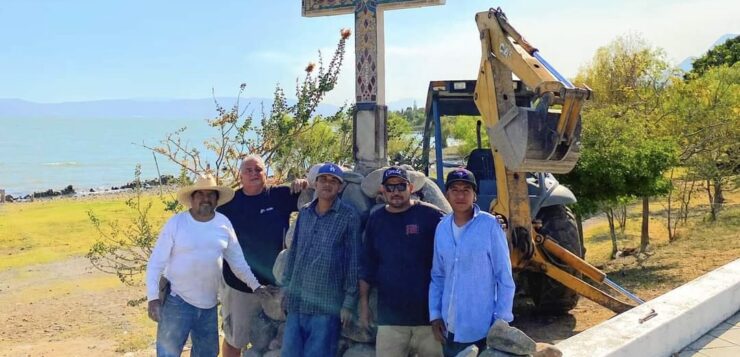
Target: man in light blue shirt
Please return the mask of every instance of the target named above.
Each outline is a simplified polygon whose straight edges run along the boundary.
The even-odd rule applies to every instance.
[[[483,351],[488,330],[498,318],[508,322],[513,320],[512,310],[515,287],[512,275],[508,244],[500,224],[494,216],[480,209],[475,203],[477,186],[474,176],[470,171],[461,168],[451,171],[446,177],[446,197],[454,211],[442,219],[436,229],[433,263],[429,293],[430,318],[435,336],[443,345],[444,356],[454,356],[473,343]]]

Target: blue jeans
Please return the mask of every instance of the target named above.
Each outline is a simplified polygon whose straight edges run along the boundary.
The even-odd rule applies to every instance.
[[[187,303],[181,297],[169,295],[161,309],[160,320],[157,327],[157,337],[156,348],[158,357],[179,357],[189,334],[191,335],[192,345],[191,357],[215,357],[219,354],[217,316],[217,308],[201,309]]]
[[[339,316],[333,315],[313,315],[297,313],[289,313],[287,317],[282,346],[281,357],[319,357],[336,356],[337,352],[341,325]]]

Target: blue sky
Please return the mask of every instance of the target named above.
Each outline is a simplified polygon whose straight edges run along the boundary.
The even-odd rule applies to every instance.
[[[306,63],[317,60],[317,49],[329,56],[338,38],[339,28],[353,27],[353,15],[313,18],[300,17],[300,0],[182,1],[0,0],[0,98],[16,98],[40,102],[54,102],[134,98],[208,98],[213,87],[219,96],[235,95],[241,82],[247,83],[246,95],[252,97],[270,97],[276,83],[283,85],[290,94]],[[637,32],[653,45],[665,49],[669,59],[676,63],[691,55],[700,55],[719,37],[728,33],[740,33],[740,2],[727,0],[639,1],[510,1],[448,0],[444,6],[388,11],[385,15],[386,71],[386,97],[388,102],[411,98],[423,100],[428,80],[474,78],[480,57],[474,14],[496,4],[505,10],[511,23],[563,74],[571,76],[593,56],[595,50],[620,35]],[[339,105],[353,98],[354,41],[350,41],[341,83],[325,101]]]

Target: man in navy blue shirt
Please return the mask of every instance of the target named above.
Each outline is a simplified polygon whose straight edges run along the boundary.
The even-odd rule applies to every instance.
[[[370,286],[377,287],[378,297],[376,352],[377,356],[404,357],[409,355],[430,356],[442,356],[442,346],[434,337],[429,321],[428,293],[433,254],[435,229],[443,214],[436,206],[410,199],[413,187],[404,168],[391,167],[384,171],[381,190],[386,202],[386,206],[371,212],[366,225],[363,253],[361,257],[359,320],[361,326],[367,328],[371,322],[368,300]]]
[[[307,181],[299,179],[293,182],[291,186],[267,186],[266,166],[260,156],[252,155],[244,158],[240,166],[240,182],[242,187],[235,192],[234,199],[217,210],[226,216],[232,223],[245,258],[260,283],[264,285],[276,285],[272,270],[277,256],[284,246],[284,235],[288,228],[291,213],[297,211],[297,201],[301,190],[306,187]],[[222,346],[223,357],[240,356],[240,350],[249,343],[249,325],[253,317],[261,311],[259,297],[252,293],[251,289],[234,275],[227,262],[223,262],[224,287],[221,292],[222,307],[221,311],[225,336]]]

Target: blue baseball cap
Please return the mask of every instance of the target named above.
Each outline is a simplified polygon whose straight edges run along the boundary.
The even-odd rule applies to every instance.
[[[448,173],[446,180],[445,186],[445,190],[448,190],[452,183],[457,182],[465,182],[471,184],[474,190],[477,192],[477,183],[474,176],[472,172],[466,169],[462,168],[457,168],[452,171]]]
[[[407,182],[409,182],[407,171],[403,168],[396,166],[392,166],[384,171],[381,184],[385,184],[388,179],[395,177],[401,178]]]
[[[338,179],[342,183],[344,182],[343,175],[343,170],[338,165],[331,163],[327,162],[320,166],[317,173],[317,177],[323,175],[329,175],[334,177]]]

